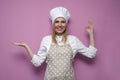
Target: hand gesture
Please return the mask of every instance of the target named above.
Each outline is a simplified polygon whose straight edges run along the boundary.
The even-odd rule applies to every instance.
[[[17,46],[26,47],[28,45],[26,43],[22,42],[13,42],[12,44]]]
[[[92,21],[89,21],[88,23],[88,27],[87,25],[86,30],[89,35],[92,34],[93,34],[93,27],[94,25]]]
[[[31,58],[32,60],[33,55],[34,55],[32,51],[28,45],[26,43],[22,42],[12,42],[13,45],[24,47],[27,51],[29,55]]]

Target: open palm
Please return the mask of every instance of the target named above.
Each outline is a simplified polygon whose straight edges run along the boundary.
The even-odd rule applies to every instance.
[[[18,46],[25,47],[27,44],[23,42],[13,42],[14,45]]]

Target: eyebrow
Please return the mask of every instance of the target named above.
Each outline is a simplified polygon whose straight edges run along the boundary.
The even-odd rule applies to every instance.
[[[67,22],[65,20],[61,20],[61,22]],[[55,20],[55,22],[59,22],[59,20]]]

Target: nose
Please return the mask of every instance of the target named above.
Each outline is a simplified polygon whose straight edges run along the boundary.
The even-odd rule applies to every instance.
[[[62,26],[61,22],[59,22],[58,25],[61,26]]]

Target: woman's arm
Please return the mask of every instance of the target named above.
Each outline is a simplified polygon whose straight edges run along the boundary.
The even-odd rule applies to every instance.
[[[86,30],[88,34],[90,39],[90,43],[89,47],[87,47],[76,37],[72,40],[76,40],[75,41],[73,45],[73,49],[75,53],[79,52],[83,55],[90,58],[94,58],[96,55],[97,48],[95,48],[94,38],[93,27],[93,23],[91,22],[89,22],[87,28],[86,26]]]
[[[46,37],[45,37],[42,39],[40,47],[37,53],[38,54],[33,54],[32,50],[30,48],[26,43],[22,42],[13,42],[14,45],[24,47],[27,51],[30,57],[31,57],[31,61],[34,66],[38,67],[44,62],[46,58],[47,52],[48,47],[46,47],[50,45],[50,40],[51,42],[50,36]]]
[[[32,59],[34,54],[33,53],[29,46],[25,43],[23,42],[13,42],[14,45],[24,47],[28,53],[31,59]]]

